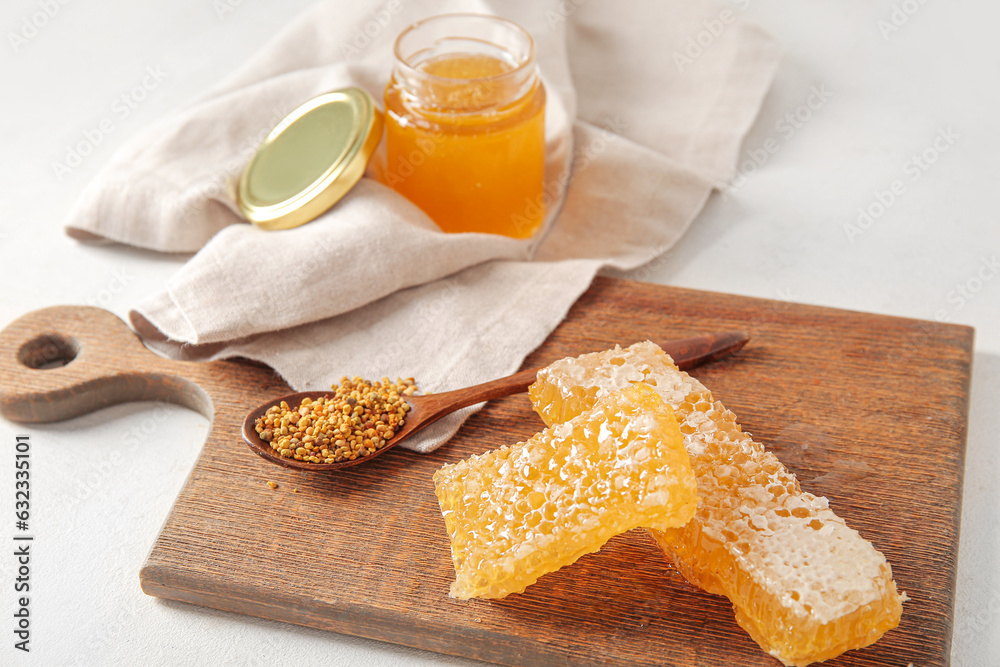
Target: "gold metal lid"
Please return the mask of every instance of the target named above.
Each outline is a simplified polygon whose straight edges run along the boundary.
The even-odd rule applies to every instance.
[[[242,173],[238,186],[237,201],[240,210],[247,219],[263,229],[276,230],[299,226],[319,216],[343,197],[363,175],[368,161],[381,139],[383,121],[371,95],[362,89],[352,87],[326,93],[310,100],[286,116],[266,137]]]

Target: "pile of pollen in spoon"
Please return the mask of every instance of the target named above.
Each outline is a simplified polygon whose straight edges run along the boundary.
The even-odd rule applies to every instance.
[[[399,379],[393,383],[387,377],[373,382],[357,377],[352,378],[343,377],[339,385],[333,385],[331,395],[314,399],[304,398],[298,406],[291,407],[284,401],[270,408],[255,422],[255,430],[280,456],[310,463],[336,463],[365,457],[383,448],[405,424],[405,416],[410,408],[403,397],[415,393],[417,389],[413,378]]]

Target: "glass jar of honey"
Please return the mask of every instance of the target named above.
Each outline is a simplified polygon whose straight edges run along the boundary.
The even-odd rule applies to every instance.
[[[544,218],[544,112],[546,95],[537,70],[533,40],[525,30],[510,21],[487,15],[456,14],[431,17],[406,28],[395,41],[395,66],[384,96],[387,155],[385,182],[424,210],[444,232],[484,232],[520,238],[532,237]]]

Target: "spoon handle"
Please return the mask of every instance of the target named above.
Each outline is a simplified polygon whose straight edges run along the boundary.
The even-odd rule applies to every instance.
[[[455,410],[482,402],[526,391],[535,380],[540,369],[535,368],[473,386],[438,394],[415,397],[427,411],[425,419],[428,424]],[[689,337],[665,342],[662,347],[673,359],[678,368],[684,370],[725,357],[742,348],[749,340],[749,335],[743,332],[733,331]]]
[[[461,408],[502,397],[527,391],[528,387],[535,381],[538,369],[530,369],[512,375],[469,387],[442,393],[411,397],[420,401],[427,411],[426,418],[429,423],[444,415]]]
[[[672,357],[675,364],[680,370],[685,370],[721,359],[742,349],[750,339],[750,335],[742,331],[730,331],[696,336],[665,342],[661,348]]]

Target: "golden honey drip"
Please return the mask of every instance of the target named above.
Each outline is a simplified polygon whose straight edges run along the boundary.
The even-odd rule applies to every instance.
[[[433,478],[450,541],[457,580],[450,586],[453,598],[499,598],[522,591],[541,576],[572,563],[585,554],[597,551],[613,536],[639,526],[673,527],[685,524],[694,513],[697,502],[695,477],[673,411],[649,387],[641,385],[602,398],[588,411],[566,422],[547,429],[525,442],[491,451],[439,469]]]
[[[764,650],[788,665],[808,665],[872,643],[899,623],[903,598],[898,593],[885,557],[829,509],[826,499],[802,491],[796,479],[775,456],[741,430],[734,417],[702,384],[674,366],[669,356],[651,342],[558,361],[540,372],[529,392],[536,411],[550,424],[573,418],[603,396],[642,382],[654,388],[667,404],[674,408],[698,482],[699,508],[693,519],[682,527],[649,531],[666,555],[688,581],[712,593],[727,596],[734,604],[737,621]]]

